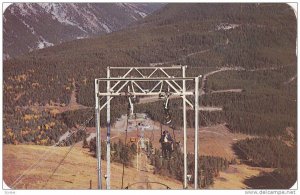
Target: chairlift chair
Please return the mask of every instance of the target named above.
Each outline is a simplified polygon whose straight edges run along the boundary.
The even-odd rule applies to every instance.
[[[165,99],[164,106],[165,120],[165,124],[168,125],[172,122],[171,116],[169,110],[169,99],[168,95]]]

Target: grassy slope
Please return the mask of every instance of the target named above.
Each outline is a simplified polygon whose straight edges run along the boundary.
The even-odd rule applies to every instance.
[[[23,180],[15,187],[18,189],[25,189],[23,188],[32,189],[89,189],[89,183],[92,179],[92,188],[95,189],[97,188],[96,158],[92,157],[88,150],[89,149],[82,149],[81,144],[77,144],[69,154],[66,159],[53,176],[45,187],[43,187],[50,175],[69,148],[56,148],[47,157],[48,159],[40,164],[32,171],[27,173]],[[32,145],[4,145],[3,151],[4,167],[4,180],[9,187],[14,180],[37,160],[42,155],[44,151],[49,150],[49,147]],[[125,169],[124,185],[126,186],[131,183],[138,182],[139,175],[146,175],[149,181],[154,181],[161,182],[169,186],[173,189],[178,189],[182,188],[182,184],[175,180],[163,177],[158,175],[154,175],[150,172],[139,172],[134,168],[130,167]],[[121,183],[122,165],[120,164],[113,163],[111,167],[112,174],[111,183],[111,189],[120,189]],[[106,173],[106,164],[103,160],[103,173]],[[151,186],[156,189],[160,189],[163,187],[156,185]],[[105,183],[103,178],[103,187],[105,187]]]
[[[244,180],[251,177],[258,176],[262,171],[265,172],[270,172],[274,169],[267,168],[253,167],[243,164],[239,164],[237,165],[230,165],[228,169],[224,172],[220,172],[220,175],[216,178],[214,183],[212,187],[210,188],[215,189],[229,189],[227,190],[234,189],[245,189],[249,188],[244,182]]]

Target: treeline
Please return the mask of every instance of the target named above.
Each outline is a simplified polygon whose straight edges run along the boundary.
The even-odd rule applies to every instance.
[[[128,144],[126,145],[120,140],[117,142],[115,142],[111,143],[111,161],[113,162],[124,163],[126,167],[127,166],[132,166],[132,161],[135,155],[136,155],[136,151],[137,149],[135,144],[133,143]],[[89,144],[85,144],[84,146],[90,148],[90,152],[93,152],[95,157],[96,157],[96,138],[93,138],[90,142]],[[101,143],[101,158],[102,160],[106,160],[106,144],[103,140]]]
[[[4,123],[3,134],[3,143],[8,144],[28,143],[32,143],[42,145],[52,145],[56,143],[59,139],[61,135],[65,133],[69,128],[64,124],[60,118],[52,115],[48,112],[42,112],[38,114],[29,109],[24,110],[20,109],[16,109],[14,114],[5,114],[3,119]]]
[[[285,144],[277,139],[263,138],[253,138],[239,141],[233,145],[233,148],[236,152],[238,156],[251,165],[256,166],[275,168],[273,172],[269,174],[266,174],[251,178],[247,179],[245,182],[251,185],[258,184],[259,187],[268,188],[289,188],[296,182],[297,178],[297,147],[290,147]],[[262,179],[263,178],[267,179],[263,183],[259,184]],[[273,180],[280,180],[276,181]],[[271,177],[274,176],[274,178]]]
[[[151,163],[154,167],[154,173],[173,178],[183,182],[183,175],[184,169],[183,160],[183,153],[179,149],[175,149],[172,154],[172,159],[166,159],[161,157],[161,151],[156,149],[155,154],[150,156],[151,160]],[[230,163],[225,159],[219,157],[205,156],[200,156],[198,160],[198,182],[199,188],[206,188],[214,183],[214,178],[219,175],[219,172],[227,169]],[[188,182],[192,184],[194,181],[194,154],[188,154],[187,163],[188,161],[188,171],[187,169],[188,174],[192,175],[191,180]]]

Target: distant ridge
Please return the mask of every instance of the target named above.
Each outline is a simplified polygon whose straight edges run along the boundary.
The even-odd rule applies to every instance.
[[[148,3],[14,3],[5,10],[3,17],[4,56],[5,59],[23,54],[36,49],[40,49],[58,44],[66,41],[85,38],[99,35],[119,30],[127,26],[132,23],[145,17],[161,7],[164,4]]]

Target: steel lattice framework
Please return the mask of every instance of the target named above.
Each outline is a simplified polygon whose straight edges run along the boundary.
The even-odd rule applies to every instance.
[[[198,144],[199,119],[199,83],[201,75],[197,77],[186,77],[186,70],[187,66],[172,66],[168,67],[107,67],[107,78],[99,78],[95,79],[95,98],[96,104],[95,108],[96,116],[97,148],[97,158],[98,180],[98,188],[102,190],[102,181],[101,174],[102,176],[101,163],[101,142],[100,119],[100,113],[103,108],[107,107],[107,159],[106,188],[110,190],[110,177],[111,173],[110,168],[110,130],[111,126],[110,121],[110,103],[113,98],[120,96],[155,96],[159,97],[167,95],[169,97],[174,96],[181,97],[183,101],[183,120],[184,142],[183,146],[184,154],[184,176],[183,187],[187,189],[187,120],[186,116],[187,108],[186,109],[187,104],[194,110],[195,114],[195,170],[194,181],[195,189],[198,188]],[[111,77],[111,73],[115,70],[119,70],[126,71],[123,76]],[[194,84],[194,91],[186,91],[186,81],[192,81]],[[171,76],[171,71],[180,71],[182,77],[177,77]],[[104,104],[100,105],[100,97],[107,97],[107,98]],[[188,100],[186,96],[194,96],[194,103]],[[100,91],[101,86],[106,85],[106,91]],[[166,86],[168,87],[168,92],[162,89]],[[156,76],[154,75],[160,74],[160,76]]]

